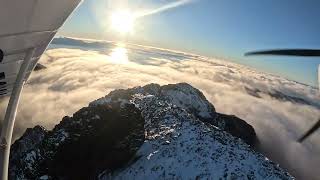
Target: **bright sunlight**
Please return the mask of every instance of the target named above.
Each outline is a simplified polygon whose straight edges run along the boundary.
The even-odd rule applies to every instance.
[[[122,34],[128,33],[133,31],[134,22],[135,18],[133,14],[131,12],[124,10],[120,11],[119,11],[112,13],[111,18],[111,25],[114,30],[120,33],[124,33]]]
[[[119,46],[113,49],[112,50],[109,56],[110,56],[111,63],[112,62],[116,64],[124,64],[128,63],[128,58],[127,49],[122,45],[117,45]]]

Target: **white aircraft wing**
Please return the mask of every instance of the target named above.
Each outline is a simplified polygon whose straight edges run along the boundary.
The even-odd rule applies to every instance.
[[[0,139],[0,179],[5,180],[8,178],[8,162],[13,128],[21,90],[25,81],[26,81],[33,70],[39,59],[57,32],[57,31],[63,24],[67,18],[82,0],[0,0],[0,97],[4,96],[11,95],[6,112],[2,127]]]
[[[24,78],[25,80],[28,78],[37,62],[56,33],[58,29],[62,26],[66,19],[76,7],[77,7],[81,0],[0,0],[0,97],[3,96],[10,95],[14,83],[23,61],[30,49],[34,49],[28,68]]]

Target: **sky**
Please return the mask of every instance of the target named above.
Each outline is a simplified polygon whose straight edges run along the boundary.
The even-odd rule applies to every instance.
[[[277,48],[320,48],[320,22],[318,18],[320,14],[320,1],[314,0],[301,1],[297,0],[279,0],[275,1],[265,0],[256,1],[252,0],[235,1],[231,0],[138,0],[121,0],[117,1],[99,0],[85,0],[63,26],[58,35],[86,38],[119,41],[178,50],[229,60],[255,68],[265,72],[280,75],[284,77],[317,87],[317,67],[320,62],[320,58],[274,57],[267,56],[251,57],[244,57],[243,54],[248,51]],[[135,21],[133,32],[123,35],[110,29],[110,17],[113,11],[127,9],[133,12],[142,12],[146,13]]]

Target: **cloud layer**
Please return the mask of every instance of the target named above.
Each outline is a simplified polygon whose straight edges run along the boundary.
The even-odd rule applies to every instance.
[[[120,88],[125,88],[152,83],[164,84],[182,82],[186,82],[201,90],[213,104],[218,112],[236,115],[253,125],[259,137],[260,143],[259,150],[278,163],[299,179],[315,179],[320,176],[318,169],[320,162],[320,135],[318,131],[302,144],[297,143],[296,139],[316,122],[319,115],[320,99],[315,88],[308,86],[273,75],[262,73],[246,67],[225,61],[195,55],[155,48],[134,45],[120,46],[110,43],[94,42],[75,40],[71,46],[54,45],[54,49],[48,50],[39,61],[49,68],[33,73],[24,89],[19,109],[15,131],[15,137],[21,136],[25,128],[40,124],[50,129],[60,121],[63,116],[70,115],[93,100],[102,97],[112,90]],[[112,55],[118,47],[126,50],[119,51],[122,57],[127,57],[127,61],[117,62],[117,56]],[[0,103],[0,113],[4,114],[6,103],[4,99]]]

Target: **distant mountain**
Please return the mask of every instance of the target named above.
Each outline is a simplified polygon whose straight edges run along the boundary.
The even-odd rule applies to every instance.
[[[157,83],[125,90],[114,90],[106,96],[90,103],[88,107],[82,108],[71,117],[66,116],[53,130],[48,131],[39,126],[26,130],[23,136],[12,145],[9,174],[11,179],[294,179],[288,173],[259,153],[255,152],[252,147],[256,141],[256,137],[254,129],[244,121],[234,116],[217,113],[214,107],[200,91],[185,83],[160,86]]]
[[[51,44],[60,45],[74,46],[83,47],[101,48],[103,47],[105,48],[109,46],[107,45],[113,45],[106,41],[90,40],[80,39],[65,37],[57,37],[52,40]]]

